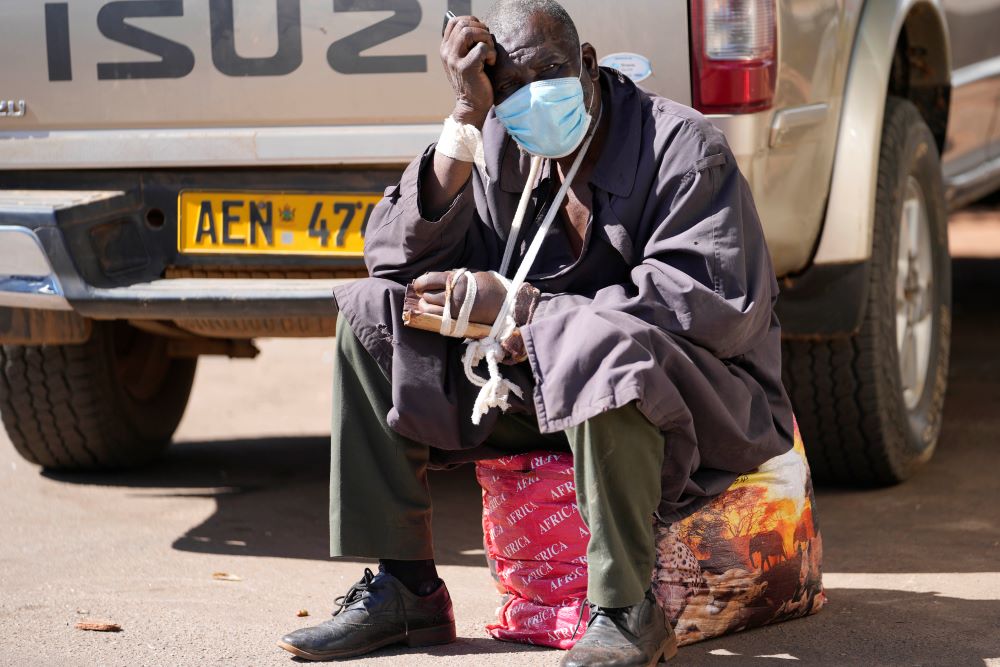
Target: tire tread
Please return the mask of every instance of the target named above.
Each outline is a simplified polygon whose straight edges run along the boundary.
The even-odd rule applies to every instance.
[[[905,418],[891,403],[898,400],[894,378],[899,377],[894,354],[878,354],[881,345],[895,337],[894,320],[886,315],[886,305],[894,302],[895,277],[886,262],[872,261],[865,315],[860,331],[851,337],[817,340],[783,340],[783,378],[791,398],[803,436],[813,475],[820,482],[866,486],[885,485],[901,481],[910,472],[893,453],[904,450],[907,436]],[[876,216],[888,216],[885,204],[901,196],[892,190],[899,181],[899,156],[905,149],[908,131],[915,122],[923,122],[918,111],[908,101],[890,97],[887,102],[879,165]],[[877,220],[873,232],[872,258],[894,251],[891,225],[895,220]]]
[[[26,460],[50,469],[104,469],[140,464],[156,456],[169,443],[169,438],[143,436],[135,427],[135,415],[127,415],[128,409],[121,399],[121,389],[114,386],[114,374],[109,365],[109,339],[111,328],[95,328],[95,335],[83,345],[0,346],[0,414],[5,428],[16,450]],[[166,431],[172,431],[180,417],[193,379],[194,360],[184,360],[176,364],[166,390],[180,393],[171,406],[164,406],[161,419]]]

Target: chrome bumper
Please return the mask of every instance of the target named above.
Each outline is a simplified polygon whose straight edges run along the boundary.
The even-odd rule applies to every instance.
[[[0,306],[50,310],[72,310],[57,276],[39,239],[32,230],[25,227],[9,225],[0,225]]]

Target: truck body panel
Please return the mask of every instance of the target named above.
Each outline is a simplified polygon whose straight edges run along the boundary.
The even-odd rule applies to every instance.
[[[710,116],[725,133],[752,187],[777,274],[784,275],[804,268],[811,258],[822,226],[827,200],[815,194],[826,190],[832,169],[839,117],[848,61],[842,54],[850,51],[860,12],[861,0],[818,0],[806,3],[784,0],[778,4],[779,58],[778,77],[773,108],[753,115]]]
[[[838,131],[837,149],[824,226],[813,260],[813,264],[840,264],[866,261],[870,255],[882,120],[898,38],[911,11],[915,10],[924,15],[927,22],[939,25],[943,48],[935,55],[944,65],[940,67],[929,67],[918,75],[928,79],[927,84],[949,85],[951,72],[947,30],[939,0],[888,0],[884,2],[867,2],[863,9],[854,45]]]
[[[65,7],[65,18],[37,3],[6,3],[0,10],[0,60],[19,64],[5,69],[0,82],[0,98],[26,102],[24,116],[0,117],[1,168],[16,169],[189,166],[235,166],[406,162],[437,137],[442,119],[451,111],[452,95],[437,54],[445,9],[466,13],[468,2],[385,0],[363,3],[382,11],[356,11],[362,4],[348,0],[271,0],[260,2],[154,0],[144,3],[152,16],[136,17],[127,3],[83,0],[46,6]],[[580,34],[595,43],[601,56],[618,52],[638,53],[649,59],[653,72],[642,85],[681,102],[690,103],[686,3],[651,3],[642,7],[642,30],[636,30],[635,15],[619,4],[570,0],[564,4],[578,21]],[[482,12],[490,2],[477,1],[471,9]]]

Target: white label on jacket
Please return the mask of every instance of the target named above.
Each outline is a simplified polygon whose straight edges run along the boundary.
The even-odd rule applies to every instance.
[[[600,60],[600,65],[610,67],[618,70],[637,83],[651,76],[652,70],[650,60],[640,54],[625,52],[609,54]]]

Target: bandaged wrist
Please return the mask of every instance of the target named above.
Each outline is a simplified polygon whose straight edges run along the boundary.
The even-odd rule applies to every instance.
[[[445,119],[442,131],[437,143],[436,150],[444,155],[463,162],[472,162],[481,168],[485,167],[485,163],[482,134],[479,129],[472,125],[461,124],[450,116]]]

